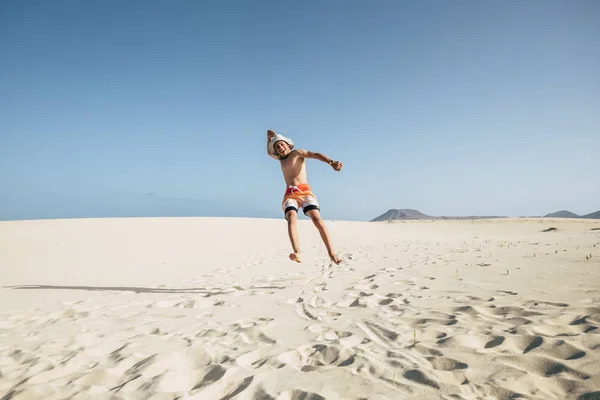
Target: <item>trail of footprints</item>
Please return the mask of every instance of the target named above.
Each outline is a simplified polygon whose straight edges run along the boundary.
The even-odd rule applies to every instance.
[[[500,398],[583,399],[600,398],[600,306],[572,306],[568,304],[538,301],[526,301],[518,306],[498,306],[495,297],[455,296],[455,307],[411,305],[422,297],[421,292],[428,289],[425,283],[433,277],[392,281],[393,269],[387,269],[364,277],[349,287],[344,298],[334,302],[326,302],[316,293],[301,305],[299,313],[309,316],[318,315],[323,323],[309,327],[320,334],[315,341],[354,349],[353,372],[371,374],[375,378],[394,385],[408,395],[415,392],[414,387],[428,387],[432,389],[431,397],[442,393],[444,398],[467,398],[493,396]],[[470,363],[495,365],[490,375],[483,376],[468,373]],[[498,290],[498,296],[514,296],[518,293]],[[576,380],[584,391],[577,394],[574,390]],[[387,366],[393,367],[394,379],[390,381]],[[573,344],[569,338],[577,338],[578,345]],[[368,373],[360,366],[369,364]],[[400,292],[393,287],[402,286]],[[377,365],[386,366],[378,370]]]
[[[386,268],[348,282],[341,297],[331,296],[328,287],[336,275],[357,273],[352,264],[338,267],[322,264],[316,277],[276,275],[256,279],[253,283],[208,284],[206,277],[188,283],[205,285],[195,293],[175,293],[156,300],[144,300],[111,307],[85,302],[71,304],[53,313],[5,314],[0,319],[0,395],[2,399],[92,397],[96,399],[313,399],[336,398],[336,388],[351,380],[356,387],[353,399],[380,398],[470,399],[475,398],[592,399],[600,393],[600,306],[581,306],[532,300],[509,306],[502,305],[504,298],[519,294],[500,290],[486,298],[429,290],[433,277],[401,279],[396,268]],[[213,318],[219,307],[231,307],[248,295],[269,295],[300,318],[313,340],[295,348],[286,347],[264,332],[278,322],[269,316],[242,319],[226,325]],[[291,286],[301,289],[297,297],[284,299],[278,292]],[[315,371],[326,375],[332,392],[326,393],[318,381]],[[436,300],[450,296],[454,299],[452,306],[442,307]],[[10,344],[9,335],[23,334],[19,344]],[[303,382],[298,386],[282,387],[279,382]],[[367,257],[348,255],[364,262],[371,262]],[[175,312],[153,314],[167,309]]]

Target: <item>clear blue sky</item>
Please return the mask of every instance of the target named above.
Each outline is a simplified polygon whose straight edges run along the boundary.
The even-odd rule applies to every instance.
[[[281,217],[281,201],[285,187],[278,162],[265,154],[266,130],[270,128],[293,138],[298,146],[344,161],[343,172],[336,172],[324,163],[309,159],[308,176],[326,219],[369,220],[391,208],[414,208],[431,215],[539,215],[565,208],[584,215],[600,208],[600,1],[402,1],[398,0],[256,1],[6,1],[0,2],[0,219],[169,215]]]

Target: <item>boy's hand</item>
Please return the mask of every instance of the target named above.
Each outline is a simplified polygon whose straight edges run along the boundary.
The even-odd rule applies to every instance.
[[[272,130],[267,130],[267,139],[270,140],[274,137],[276,133]]]
[[[330,164],[334,170],[339,171],[342,169],[343,165],[341,161],[332,161]]]

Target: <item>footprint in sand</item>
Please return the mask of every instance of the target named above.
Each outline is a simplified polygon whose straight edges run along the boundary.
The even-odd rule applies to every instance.
[[[560,325],[553,325],[542,323],[532,328],[536,333],[543,336],[553,337],[562,336],[577,336],[583,333],[587,333],[598,329],[597,327],[589,324],[567,325],[562,326]]]
[[[303,303],[297,303],[296,308],[296,314],[302,318],[306,320],[313,321],[318,320],[321,318],[316,317],[312,312],[308,311],[306,305]]]
[[[277,356],[283,351],[279,346],[264,346],[248,352],[236,358],[235,361],[240,367],[251,369],[278,369],[284,366],[284,364],[277,360]]]
[[[358,327],[365,333],[368,338],[382,347],[387,348],[394,342],[399,338],[398,333],[391,328],[372,322],[363,320],[359,322],[355,322]]]
[[[304,345],[299,347],[294,350],[288,351],[280,354],[278,360],[297,370],[306,372],[315,370],[320,367],[331,366],[347,366],[353,363],[356,352],[350,348],[336,345],[313,344],[315,345]]]
[[[434,370],[445,371],[451,371],[468,368],[468,365],[464,363],[451,358],[443,357],[431,357],[426,359],[431,363]]]
[[[513,336],[509,336],[505,338],[505,342],[503,344],[503,348],[510,352],[514,354],[525,354],[541,346],[544,342],[544,338],[540,336],[528,335],[517,335]]]
[[[437,345],[442,348],[465,348],[481,350],[488,349],[498,346],[504,342],[505,338],[502,336],[496,336],[472,334],[467,334],[465,335],[460,335],[443,338],[437,341]]]
[[[498,357],[496,361],[536,375],[544,377],[550,377],[559,374],[563,376],[578,380],[580,379],[584,380],[589,378],[589,375],[569,367],[565,364],[549,358],[545,357],[526,354],[522,356],[514,356]]]
[[[412,370],[408,370],[401,375],[408,380],[417,384],[427,386],[437,390],[440,385],[430,378],[424,373],[417,369]]]
[[[245,342],[249,344],[272,344],[276,343],[276,341],[263,333],[262,331],[257,328],[251,328],[239,333],[240,338]]]

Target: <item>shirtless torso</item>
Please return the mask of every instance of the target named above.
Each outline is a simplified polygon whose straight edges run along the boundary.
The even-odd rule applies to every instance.
[[[301,156],[298,150],[293,150],[285,159],[281,160],[281,167],[286,185],[292,185],[296,186],[302,184],[306,184],[307,180],[306,165],[305,158]]]

